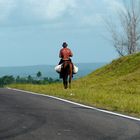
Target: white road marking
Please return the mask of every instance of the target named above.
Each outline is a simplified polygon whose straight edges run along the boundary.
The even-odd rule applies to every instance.
[[[29,93],[35,95],[43,96],[47,97],[61,101],[72,104],[82,107],[89,108],[87,109],[92,109],[97,111],[102,112],[113,115],[125,118],[137,121],[140,121],[140,118],[137,118],[125,115],[113,112],[101,109],[100,109],[86,105],[85,105],[71,101],[57,97],[44,94],[37,93],[29,91],[21,90],[12,88],[8,88],[6,89],[18,91],[26,93]]]

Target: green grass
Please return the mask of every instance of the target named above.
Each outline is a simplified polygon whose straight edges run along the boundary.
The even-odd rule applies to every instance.
[[[62,83],[46,85],[33,85],[29,84],[23,85],[25,84],[17,85],[10,85],[10,87],[32,91],[55,96],[71,100],[85,104],[113,111],[119,112],[130,115],[140,117],[140,53],[137,54],[128,56],[115,60],[113,60],[111,64],[109,64],[82,78],[74,81],[72,83],[72,89],[64,90],[63,87]]]

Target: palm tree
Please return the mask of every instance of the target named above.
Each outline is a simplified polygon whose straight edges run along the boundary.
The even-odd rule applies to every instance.
[[[33,79],[31,75],[30,74],[27,78],[29,83],[32,83]]]
[[[42,74],[39,70],[36,75],[39,80],[40,78],[42,75]]]

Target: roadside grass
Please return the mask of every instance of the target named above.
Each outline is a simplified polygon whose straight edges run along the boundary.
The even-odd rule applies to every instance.
[[[66,89],[68,90],[63,89],[63,87],[62,83],[43,85],[21,84],[16,85],[18,84],[9,85],[9,87],[14,88],[26,90],[40,93],[44,94],[51,95],[67,99],[77,102],[96,107],[113,111],[118,112],[129,115],[140,117],[140,53],[137,54],[124,57],[123,57],[117,60],[113,60],[112,63],[105,66],[86,76],[72,82],[72,89]]]

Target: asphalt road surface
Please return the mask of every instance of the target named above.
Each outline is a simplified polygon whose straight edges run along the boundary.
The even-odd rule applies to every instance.
[[[132,120],[117,116],[101,112],[91,109],[68,103],[47,97],[35,95],[23,92],[10,90],[11,89],[0,89],[0,140],[140,140],[140,121]]]

